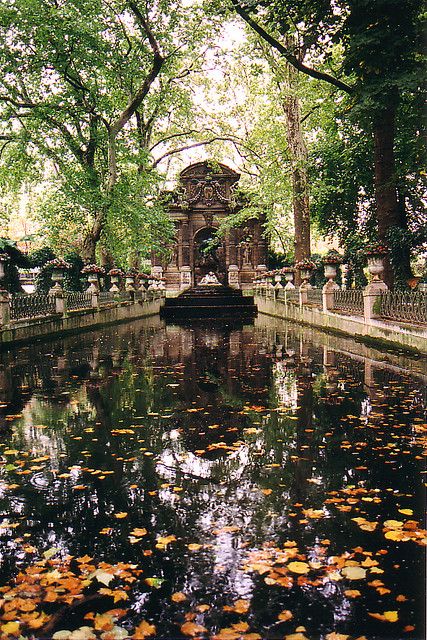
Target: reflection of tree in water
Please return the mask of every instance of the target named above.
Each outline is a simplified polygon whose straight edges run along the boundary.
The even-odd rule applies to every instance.
[[[276,619],[276,604],[293,610],[295,618],[306,615],[309,604],[311,618],[324,624],[335,615],[345,615],[341,583],[330,589],[303,589],[288,608],[283,590],[274,594],[261,577],[241,570],[248,548],[295,539],[302,549],[328,536],[332,541],[332,552],[348,548],[349,530],[337,516],[318,521],[304,520],[298,504],[321,509],[326,492],[346,485],[354,476],[354,453],[340,446],[347,440],[354,443],[363,436],[345,416],[357,415],[366,392],[359,381],[340,371],[340,365],[323,369],[322,350],[302,344],[292,335],[286,349],[277,349],[277,336],[262,336],[240,329],[208,330],[199,327],[155,335],[127,327],[79,338],[80,343],[68,343],[65,368],[52,370],[48,347],[41,356],[46,372],[38,377],[50,392],[38,393],[24,406],[25,418],[15,424],[12,447],[52,456],[44,469],[19,479],[20,489],[6,493],[0,504],[3,511],[23,521],[36,540],[75,555],[87,553],[106,560],[132,560],[144,569],[144,576],[156,576],[166,580],[159,590],[149,590],[142,581],[137,586],[139,605],[148,616],[161,617],[162,633],[174,637],[177,610],[169,599],[172,591],[188,592],[195,601],[212,604],[212,619],[222,621],[222,606],[237,596],[253,597],[253,618],[261,627]],[[390,481],[376,463],[374,447],[365,453],[364,481],[375,487],[387,487]],[[276,368],[296,394],[285,406],[287,396],[264,391],[272,387],[272,364],[277,358],[282,365]],[[409,420],[397,418],[406,406],[390,380],[387,393],[395,425]],[[11,559],[4,572],[12,572],[19,550],[3,535],[0,543]],[[134,527],[145,527],[148,533],[141,543],[131,546],[128,536]],[[157,536],[174,534],[178,539],[165,550],[156,548]],[[414,464],[405,462],[405,493],[416,470]],[[97,471],[115,471],[103,479],[87,471],[71,469],[74,465]],[[356,526],[350,535],[352,544],[365,542]],[[186,545],[193,541],[208,546],[193,554]],[[408,567],[415,565],[409,548],[402,553]],[[28,380],[41,364],[26,364]],[[374,445],[381,428],[364,437]],[[121,511],[129,515],[118,522],[112,514]],[[61,480],[52,468],[73,476]],[[16,479],[13,470],[4,474],[10,483]],[[72,491],[75,483],[87,485],[83,491]],[[109,536],[98,534],[103,528],[112,528]],[[232,525],[237,530],[212,533]],[[40,431],[28,425],[45,425]],[[272,490],[266,497],[261,489]]]

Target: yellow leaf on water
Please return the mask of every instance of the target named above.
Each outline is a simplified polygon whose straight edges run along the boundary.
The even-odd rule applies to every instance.
[[[386,520],[384,523],[384,527],[391,529],[398,529],[402,528],[404,523],[401,521],[394,520],[390,519],[392,520]]]
[[[202,548],[202,545],[200,544],[195,543],[191,543],[187,545],[187,548],[191,551],[197,551]]]
[[[385,533],[384,536],[387,539],[395,541],[409,541],[410,537],[406,535],[404,531],[398,530],[390,530]]]
[[[278,615],[278,619],[282,621],[286,621],[291,619],[293,616],[292,612],[288,610],[284,610]]]
[[[347,597],[354,598],[361,596],[361,592],[358,590],[353,590],[349,589],[351,590],[345,590],[344,593]]]
[[[345,566],[341,571],[342,575],[346,578],[350,580],[355,580],[364,579],[366,576],[366,570],[361,567],[355,566]]]
[[[187,600],[187,596],[182,592],[177,592],[172,594],[171,599],[172,601],[177,603],[186,601]]]
[[[379,620],[383,622],[389,622],[393,623],[398,621],[398,612],[396,611],[385,611],[383,614],[379,613],[372,613],[368,612],[368,615]]]
[[[302,562],[294,561],[295,562],[290,562],[287,566],[287,567],[291,572],[299,574],[306,574],[310,571],[310,567],[306,562]]]
[[[115,513],[114,516],[117,519],[122,519],[127,517],[128,513],[126,512],[118,512],[120,513]]]
[[[404,509],[401,509],[397,510],[400,511],[398,512],[404,515],[408,515],[412,516],[413,514],[413,510],[408,508]]]
[[[207,633],[207,629],[201,625],[188,621],[181,626],[181,632],[185,635],[194,637],[195,636],[202,633]]]
[[[7,638],[9,635],[14,636],[19,636],[19,623],[14,621],[12,621],[5,624],[1,625],[1,631],[6,635],[3,637]]]
[[[153,625],[143,620],[135,629],[134,634],[131,636],[133,640],[143,640],[148,637],[152,636],[156,633],[156,629],[155,625]]]

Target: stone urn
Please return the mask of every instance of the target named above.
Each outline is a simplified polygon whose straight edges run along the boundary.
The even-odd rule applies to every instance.
[[[96,273],[90,273],[92,274],[88,274],[88,282],[89,284],[88,291],[95,292],[99,292],[100,287],[99,282],[99,275]]]
[[[120,290],[120,281],[123,276],[123,272],[119,269],[113,269],[109,270],[108,275],[110,276],[111,284],[109,291],[113,293],[118,293]]]
[[[61,294],[63,293],[63,284],[65,272],[66,271],[71,268],[71,264],[68,263],[61,259],[55,259],[49,262],[45,265],[53,267],[51,278],[53,282],[53,286],[50,288],[49,293],[50,295]]]
[[[283,288],[283,287],[281,283],[281,274],[278,272],[274,274],[274,278],[275,286],[274,284],[275,289],[279,289]]]
[[[309,279],[310,279],[313,268],[309,267],[299,267],[301,282],[300,289],[308,289],[312,287],[309,283]]]
[[[105,272],[103,268],[97,265],[93,264],[94,265],[87,265],[82,269],[81,273],[87,276],[89,286],[87,290],[88,293],[97,294],[100,290],[100,286],[99,279],[100,275],[104,275]]]
[[[325,277],[330,281],[334,281],[337,275],[337,265],[332,263],[325,263],[324,265],[324,269]]]
[[[136,275],[134,272],[130,271],[126,273],[125,278],[125,287],[126,291],[135,291],[135,279]]]
[[[381,275],[384,270],[384,255],[378,254],[372,254],[367,256],[368,265],[368,269],[369,273],[373,276],[372,281],[382,281]]]
[[[282,271],[285,281],[285,289],[289,290],[290,289],[295,289],[295,285],[293,284],[294,276],[294,270],[290,268],[286,267],[282,269]]]

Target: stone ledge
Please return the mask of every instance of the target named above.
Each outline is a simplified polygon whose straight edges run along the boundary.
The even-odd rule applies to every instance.
[[[411,325],[402,326],[392,321],[384,321],[374,318],[368,325],[362,316],[342,315],[335,312],[324,313],[320,308],[303,306],[292,304],[285,305],[283,300],[276,301],[257,294],[255,299],[259,312],[303,324],[311,325],[325,330],[353,336],[357,340],[376,341],[385,348],[402,348],[425,354],[427,354],[427,326]]]
[[[126,301],[118,303],[114,306],[105,306],[98,308],[79,309],[70,311],[65,315],[57,314],[43,318],[26,319],[15,321],[6,327],[0,329],[0,347],[33,340],[49,339],[50,337],[94,329],[104,325],[119,323],[139,318],[158,315],[164,303],[164,297],[150,301],[138,301],[134,303]]]

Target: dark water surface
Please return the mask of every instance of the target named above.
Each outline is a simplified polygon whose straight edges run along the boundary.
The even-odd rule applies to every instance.
[[[424,638],[425,560],[424,539],[426,362],[380,353],[344,340],[293,326],[258,320],[256,327],[168,326],[142,321],[55,341],[26,346],[0,355],[0,384],[0,480],[1,628],[4,637],[51,637],[58,630],[89,626],[102,639],[130,637],[141,621],[147,621],[134,638],[219,638],[224,640],[286,638]],[[90,638],[85,630],[65,637]],[[121,608],[104,619],[99,613]],[[85,575],[88,585],[77,585]]]

